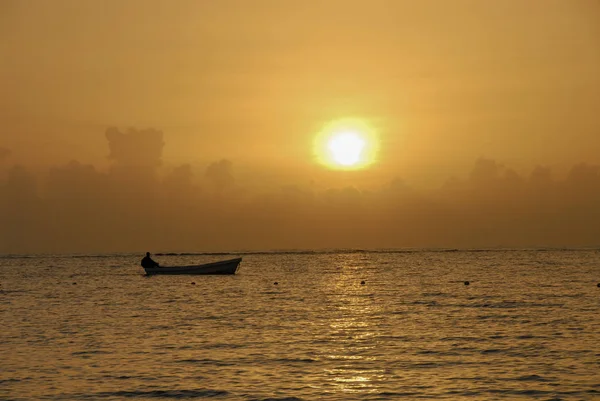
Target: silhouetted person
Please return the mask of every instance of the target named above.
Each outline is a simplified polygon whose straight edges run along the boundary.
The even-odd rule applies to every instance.
[[[142,259],[141,264],[142,267],[147,268],[159,267],[159,263],[158,263],[151,259],[150,254],[151,253],[147,252],[145,257]]]

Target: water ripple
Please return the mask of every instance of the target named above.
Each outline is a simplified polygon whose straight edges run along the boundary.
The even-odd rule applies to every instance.
[[[507,399],[571,400],[599,398],[598,368],[600,325],[598,321],[598,252],[468,251],[445,252],[313,252],[245,254],[243,272],[233,277],[161,277],[150,279],[140,273],[138,255],[0,258],[0,302],[2,311],[0,399],[32,401],[217,399],[221,401],[362,401],[406,399]],[[161,255],[160,261],[190,264],[203,260],[204,253]]]
[[[226,391],[216,390],[208,390],[204,389],[198,390],[187,390],[155,390],[143,391],[139,390],[135,391],[124,391],[104,392],[96,393],[89,395],[89,398],[109,398],[113,397],[124,398],[149,398],[172,399],[212,398],[213,397],[225,396],[230,393]]]

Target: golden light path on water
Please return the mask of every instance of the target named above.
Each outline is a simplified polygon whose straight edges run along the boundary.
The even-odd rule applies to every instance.
[[[372,301],[375,295],[369,291],[365,292],[365,287],[358,278],[368,276],[368,268],[364,267],[365,261],[363,255],[346,255],[338,262],[343,265],[339,273],[329,284],[331,288],[328,301],[338,309],[329,324],[329,330],[333,339],[332,346],[324,357],[332,363],[332,367],[325,369],[325,374],[328,380],[332,385],[334,392],[349,393],[377,393],[381,391],[381,385],[385,380],[386,370],[382,369],[376,353],[377,337],[377,329],[373,326],[382,312],[382,305]]]

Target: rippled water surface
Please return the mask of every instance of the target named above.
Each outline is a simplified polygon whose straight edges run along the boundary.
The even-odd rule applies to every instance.
[[[110,255],[67,257],[0,257],[0,400],[161,400],[184,399],[245,400],[384,400],[407,399],[489,400],[501,399],[588,400],[600,398],[600,251],[349,252],[245,254],[237,276],[144,276],[139,263],[140,255]],[[232,255],[159,255],[154,258],[165,265],[190,264],[225,259]]]

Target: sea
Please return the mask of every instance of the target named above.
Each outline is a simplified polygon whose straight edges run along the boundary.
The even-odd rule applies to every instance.
[[[0,400],[224,400],[263,401],[345,400],[600,400],[600,249],[533,249],[439,250],[366,250],[287,251],[220,253],[167,253],[152,255],[162,265],[190,265],[242,256],[241,268],[236,276],[146,276],[139,264],[143,254],[57,255],[0,255]]]

